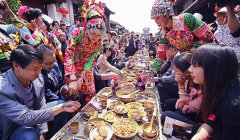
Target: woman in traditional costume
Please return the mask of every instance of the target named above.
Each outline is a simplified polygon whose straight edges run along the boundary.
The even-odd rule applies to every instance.
[[[159,39],[159,46],[165,46],[168,44],[170,44],[175,47],[180,51],[178,52],[183,52],[188,51],[193,52],[197,47],[206,42],[212,42],[213,40],[213,35],[207,24],[201,20],[193,16],[192,14],[188,13],[184,13],[177,16],[174,16],[173,8],[172,4],[173,5],[172,1],[168,0],[156,0],[153,5],[152,7],[151,14],[151,18],[154,19],[157,24],[161,29],[161,31]],[[162,64],[163,60],[164,59],[158,58],[157,58],[161,63],[158,64]]]
[[[77,94],[80,90],[84,95],[84,100],[86,104],[96,94],[94,80],[93,70],[94,64],[103,47],[102,48],[102,43],[101,39],[104,35],[105,27],[104,18],[105,20],[104,10],[101,2],[97,2],[94,0],[90,0],[84,2],[82,9],[83,13],[82,13],[85,18],[83,23],[83,27],[78,27],[73,30],[69,41],[68,46],[65,52],[65,60],[64,64],[65,68],[65,77],[69,86],[70,94]]]

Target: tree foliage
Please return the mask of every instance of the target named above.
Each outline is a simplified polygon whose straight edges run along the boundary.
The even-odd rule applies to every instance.
[[[17,15],[18,9],[19,9],[21,5],[21,1],[19,0],[6,0],[6,1],[11,9],[15,15]],[[9,13],[5,13],[3,16],[5,17],[4,20],[6,23],[10,23],[11,22],[9,17],[8,14]]]

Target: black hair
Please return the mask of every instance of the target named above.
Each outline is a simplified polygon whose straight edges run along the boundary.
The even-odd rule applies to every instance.
[[[65,24],[61,24],[60,27],[63,26],[67,25]]]
[[[27,67],[33,60],[33,59],[38,60],[41,64],[43,61],[43,57],[41,53],[39,52],[33,47],[27,44],[24,44],[19,46],[11,52],[10,58],[11,66],[13,62],[15,62],[20,65],[23,69]],[[13,69],[13,66],[12,67]]]
[[[42,20],[46,26],[48,32],[50,32],[50,25],[48,21],[46,21],[43,17]]]
[[[105,43],[107,44],[103,44],[103,49],[104,47],[103,52],[104,53],[106,53],[107,50],[111,51],[111,55],[107,58],[107,61],[111,64],[113,64],[113,51],[111,47],[110,48],[109,44]]]
[[[55,54],[55,52],[51,46],[43,44],[39,44],[41,45],[38,45],[35,47],[37,51],[43,55],[43,56],[46,55],[50,55]]]
[[[56,22],[59,26],[59,22],[57,21],[53,21],[52,23],[52,27],[53,25],[54,27]]]
[[[235,53],[232,48],[226,47],[221,47],[215,44],[206,44],[196,49],[192,56],[191,63],[192,65],[202,67],[204,71],[204,79],[203,92],[204,92],[203,96],[203,100],[201,108],[201,112],[204,120],[207,120],[208,116],[215,110],[217,106],[227,93],[227,88],[231,85],[233,81],[237,80],[238,72],[238,61]]]
[[[32,19],[37,18],[42,15],[42,11],[40,9],[36,8],[29,8],[29,10],[25,13],[24,14],[24,15],[29,23],[30,22],[32,21],[30,20],[34,20]]]
[[[103,49],[104,47],[103,52],[103,53],[107,53],[105,52],[108,51],[108,50],[112,52],[112,48],[108,45],[110,44],[103,44]]]
[[[191,57],[192,54],[188,52],[185,52],[181,54],[174,57],[173,62],[174,65],[179,69],[184,72],[184,71],[188,70],[191,65],[190,63]]]

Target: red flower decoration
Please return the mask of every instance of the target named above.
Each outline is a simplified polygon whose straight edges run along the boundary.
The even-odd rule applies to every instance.
[[[220,10],[220,9],[216,4],[215,8],[215,12],[221,11]]]
[[[29,37],[31,36],[27,35],[25,37],[27,40],[31,38]]]
[[[214,114],[210,114],[208,118],[208,120],[215,122],[216,120],[216,116]]]

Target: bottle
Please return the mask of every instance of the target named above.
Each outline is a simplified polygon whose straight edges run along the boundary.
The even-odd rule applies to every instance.
[[[138,75],[137,80],[137,84],[136,82],[135,87],[137,90],[140,89],[140,91],[144,91],[145,89],[145,85],[140,75]]]
[[[113,77],[114,86],[113,84],[112,91],[113,95],[117,93],[115,92],[120,89],[119,85],[118,84],[118,78],[116,76],[114,79]]]

